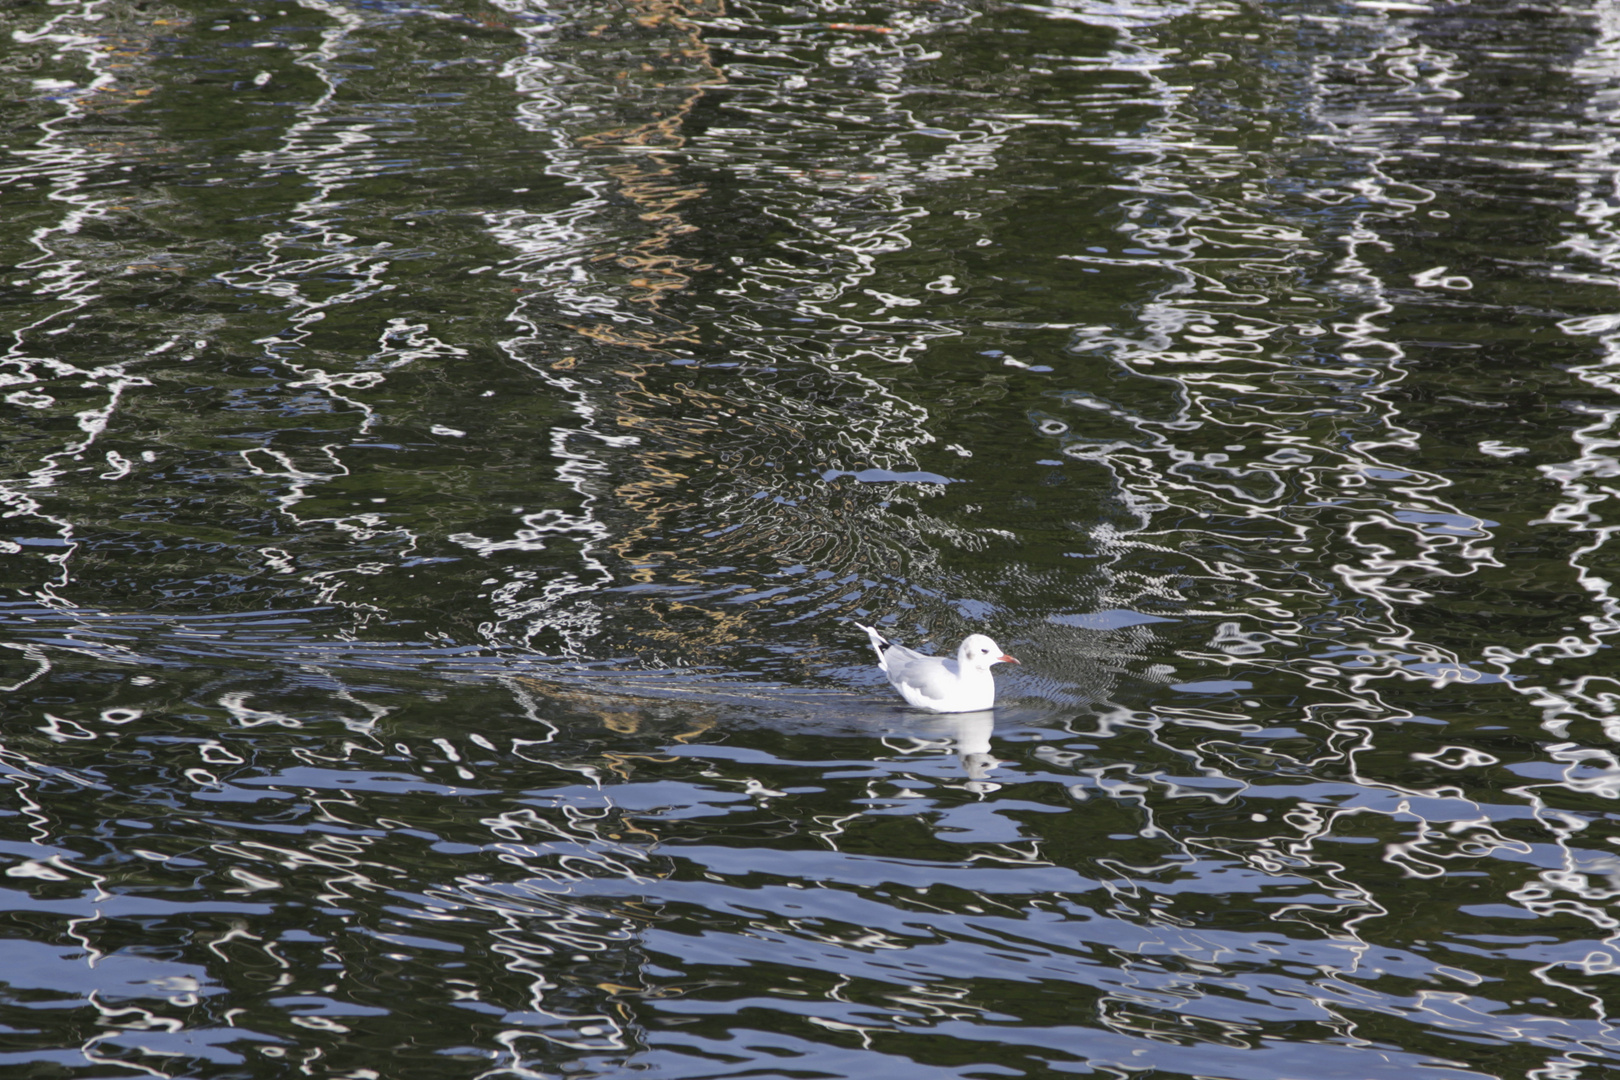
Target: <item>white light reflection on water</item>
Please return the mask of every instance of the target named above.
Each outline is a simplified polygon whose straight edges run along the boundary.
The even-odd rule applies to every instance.
[[[1618,796],[1613,684],[1598,667],[1614,623],[1602,494],[1614,467],[1609,353],[1574,367],[1581,413],[1565,462],[1476,387],[1462,439],[1575,542],[1569,566],[1521,595],[1579,594],[1584,630],[1453,634],[1439,605],[1525,570],[1523,522],[1485,506],[1436,427],[1437,361],[1450,318],[1501,317],[1492,275],[1448,252],[1393,252],[1457,200],[1416,150],[1479,90],[1482,46],[1405,20],[1410,4],[1334,13],[1280,76],[1276,126],[1303,125],[1333,170],[1278,179],[1302,142],[1244,147],[1217,116],[1243,35],[1273,32],[1270,14],[1224,6],[1068,5],[1050,21],[1108,31],[1067,55],[1047,40],[972,93],[994,116],[951,130],[911,98],[956,90],[927,66],[978,34],[1011,40],[1048,10],[900,13],[887,23],[755,27],[744,17],[670,15],[592,38],[595,14],[483,29],[521,41],[505,71],[561,195],[533,210],[476,208],[480,266],[438,294],[528,289],[464,392],[554,403],[541,452],[504,458],[534,498],[446,512],[442,537],[320,502],[363,475],[357,448],[393,425],[414,369],[480,356],[444,319],[389,310],[398,257],[337,220],[349,186],[388,169],[380,129],[349,123],[335,89],[369,77],[345,65],[371,12],[338,11],[308,56],[316,97],[249,166],[298,177],[289,223],[226,270],[232,292],[278,305],[252,353],[297,384],[271,402],[331,419],[313,438],[264,435],[237,498],[286,527],[270,548],[249,528],[241,548],[362,613],[392,613],[376,582],[433,543],[490,580],[411,644],[331,641],[310,611],[30,615],[3,675],[19,715],[0,753],[8,794],[7,907],[44,939],[16,946],[45,1003],[29,1018],[76,1031],[98,1068],[190,1075],[258,1055],[354,1078],[408,1041],[427,1074],[765,1070],[1155,1070],[1200,1075],[1482,1075],[1510,1054],[1551,1080],[1614,1058],[1603,988],[1615,965],[1617,872],[1601,807]],[[951,618],[1021,621],[1041,670],[1009,678],[1001,716],[908,720],[845,668],[792,687],[753,679],[725,656],[797,651],[863,604],[945,631]],[[1054,215],[1109,246],[1058,235],[1050,262],[1108,279],[1042,307],[1000,264],[928,257],[927,240],[979,252],[1017,223],[991,190],[940,231],[946,187],[1032,172],[1061,145],[1112,163],[1093,217]],[[434,646],[462,617],[490,640],[607,656],[643,616],[664,660],[714,660],[710,680],[623,671],[617,657],[563,682],[550,664]],[[1586,186],[1566,284],[1612,283],[1608,153],[1565,131]],[[1041,537],[1005,509],[936,511],[1027,469],[1041,460],[1074,528]],[[1518,171],[1518,133],[1459,131],[1478,167]],[[1093,685],[1075,657],[1120,637],[1176,670],[1153,674],[1116,652]],[[37,478],[69,484],[67,448],[101,438],[68,414]],[[1046,73],[1117,73],[1128,85],[1018,98]],[[432,400],[415,429],[463,447],[481,432]],[[127,445],[84,467],[105,484],[131,484],[148,462]],[[44,487],[19,476],[13,506],[65,539]],[[83,377],[82,363],[12,402],[27,418]],[[370,304],[376,332],[318,347],[339,314]],[[1601,133],[1614,34],[1586,58]],[[1543,711],[1552,747],[1525,736],[1502,701]],[[1562,324],[1612,346],[1614,323],[1589,311]],[[104,381],[81,412],[93,428],[113,415]],[[179,361],[191,334],[159,338],[149,354]],[[1090,490],[1118,493],[1120,513],[1090,517]],[[1197,14],[1236,28],[1200,35],[1171,23]],[[50,233],[51,270],[72,269],[64,233]],[[310,538],[336,533],[328,561],[310,566]]]
[[[381,570],[380,554],[390,562],[408,557],[419,541],[409,528],[388,525],[383,513],[310,514],[299,508],[332,483],[352,475],[344,457],[375,438],[376,412],[361,393],[384,385],[389,370],[420,360],[466,355],[464,350],[434,339],[425,326],[394,319],[382,335],[377,352],[353,364],[359,370],[335,371],[304,359],[304,355],[334,352],[321,348],[321,323],[348,306],[368,302],[397,287],[388,281],[394,256],[391,243],[362,244],[345,223],[348,190],[367,177],[398,169],[398,160],[386,144],[386,131],[373,118],[355,119],[352,103],[341,99],[346,57],[363,47],[356,39],[368,26],[367,18],[342,6],[313,0],[306,6],[327,16],[316,47],[301,54],[297,62],[320,78],[321,94],[300,107],[274,150],[245,152],[241,160],[267,176],[298,176],[300,199],[286,213],[283,227],[260,237],[263,253],[218,276],[221,281],[249,295],[273,302],[286,324],[257,342],[271,368],[293,376],[283,386],[295,402],[306,387],[316,400],[297,407],[356,414],[345,437],[319,446],[299,445],[307,440],[262,438],[260,446],[239,451],[247,470],[281,489],[270,498],[297,532],[332,530],[352,538],[355,558],[339,560],[348,564],[299,574],[316,589],[317,603],[346,605],[358,615],[360,624],[385,612],[374,603],[349,597],[350,581]],[[266,549],[267,566],[276,573],[298,574],[297,560],[278,549]]]
[[[1415,715],[1379,691],[1388,678],[1481,684],[1498,681],[1476,665],[1509,656],[1499,648],[1464,657],[1409,628],[1407,611],[1435,596],[1427,582],[1468,579],[1504,565],[1495,554],[1496,524],[1451,502],[1452,479],[1411,463],[1424,438],[1403,417],[1394,391],[1406,378],[1407,349],[1384,325],[1406,298],[1363,253],[1389,249],[1387,222],[1418,216],[1436,192],[1400,177],[1412,161],[1394,128],[1418,103],[1456,100],[1447,84],[1468,78],[1454,56],[1418,40],[1398,24],[1383,24],[1360,59],[1343,51],[1322,59],[1335,68],[1386,72],[1401,83],[1391,110],[1369,109],[1364,87],[1348,113],[1325,99],[1308,110],[1326,142],[1365,171],[1336,192],[1327,184],[1309,194],[1325,204],[1355,207],[1331,219],[1337,235],[1278,226],[1271,216],[1193,188],[1183,177],[1209,178],[1222,166],[1244,173],[1247,163],[1203,142],[1205,122],[1175,106],[1134,148],[1152,159],[1127,171],[1140,195],[1123,230],[1157,260],[1065,255],[1075,262],[1112,267],[1156,265],[1176,275],[1159,300],[1143,306],[1140,334],[1101,326],[1076,333],[1073,349],[1100,353],[1134,377],[1176,384],[1175,409],[1147,412],[1081,391],[1065,396],[1085,421],[1043,418],[1042,433],[1061,439],[1066,453],[1108,472],[1139,518],[1139,529],[1110,529],[1103,540],[1110,585],[1101,600],[1129,608],[1178,588],[1132,571],[1133,555],[1174,550],[1204,568],[1209,583],[1242,582],[1258,610],[1218,609],[1200,614],[1240,617],[1219,623],[1209,649],[1183,649],[1188,660],[1296,677],[1301,647],[1326,627],[1311,612],[1341,592],[1370,600],[1337,617],[1354,644],[1317,650],[1304,678],[1327,727],[1329,752],[1305,761],[1272,754],[1279,764],[1306,777],[1341,759],[1356,786],[1350,809],[1321,783],[1284,818],[1294,829],[1268,839],[1244,858],[1264,873],[1311,872],[1339,902],[1288,907],[1281,915],[1324,929],[1347,950],[1340,972],[1382,972],[1362,957],[1376,948],[1364,935],[1387,911],[1367,888],[1341,878],[1344,867],[1315,851],[1315,838],[1364,831],[1348,819],[1370,812],[1416,823],[1416,839],[1387,844],[1384,859],[1412,878],[1439,878],[1453,860],[1531,855],[1531,845],[1503,833],[1495,819],[1524,816],[1510,806],[1483,807],[1456,786],[1417,787],[1391,782],[1377,756],[1377,724]],[[1199,535],[1196,527],[1154,528],[1159,519],[1219,518],[1263,525],[1266,542],[1303,551],[1342,550],[1335,584],[1287,585],[1257,567],[1265,548],[1211,522],[1208,538],[1229,554],[1209,561],[1179,537]],[[1338,296],[1330,339],[1264,312],[1312,296],[1279,298],[1230,286],[1245,271],[1286,275],[1302,263],[1328,267],[1331,273],[1306,291]],[[1588,450],[1583,464],[1564,471],[1583,496],[1550,517],[1574,522],[1601,496],[1584,486],[1586,475],[1609,475],[1608,409],[1576,439]],[[1221,763],[1222,743],[1210,741],[1182,751],[1215,775],[1244,773],[1248,763]],[[1205,443],[1212,427],[1229,434],[1252,463],[1177,445],[1179,438]],[[1540,876],[1596,900],[1609,894],[1568,865]],[[1419,288],[1467,290],[1473,282],[1442,267],[1408,277]],[[1418,997],[1419,1011],[1476,1011],[1465,994]],[[1585,823],[1536,812],[1558,846]],[[1445,769],[1486,768],[1499,759],[1465,747]],[[1576,564],[1608,613],[1607,580]],[[1573,332],[1603,332],[1611,327],[1597,319],[1565,324]],[[1511,895],[1533,905],[1547,890],[1528,885]],[[1588,657],[1593,648],[1566,637],[1565,656]],[[1332,364],[1308,363],[1323,345],[1336,346]],[[1613,1046],[1605,1024],[1582,1037]],[[1318,70],[1309,86],[1330,86],[1334,73]],[[1588,555],[1605,546],[1607,530],[1596,530]],[[1166,709],[1166,722],[1188,723],[1181,710]],[[1323,408],[1322,388],[1332,388],[1336,407]],[[1303,328],[1309,352],[1289,347]],[[1327,417],[1342,437],[1321,438]],[[1317,508],[1333,507],[1329,534]],[[1551,704],[1547,690],[1519,685]],[[1474,986],[1480,977],[1445,968]],[[1358,719],[1332,719],[1348,707]],[[1132,780],[1120,792],[1146,790]]]
[[[1620,601],[1610,567],[1618,526],[1605,523],[1604,504],[1614,497],[1613,484],[1604,483],[1620,475],[1619,402],[1613,400],[1620,383],[1620,315],[1592,315],[1566,319],[1560,327],[1569,334],[1597,338],[1602,353],[1572,370],[1583,382],[1609,397],[1573,407],[1581,422],[1571,435],[1579,453],[1573,460],[1540,466],[1540,471],[1558,484],[1563,499],[1534,524],[1571,531],[1582,541],[1570,558],[1579,586],[1597,610],[1584,618],[1585,632],[1516,649],[1498,648],[1493,655],[1503,667],[1529,676],[1516,687],[1543,710],[1543,726],[1556,738],[1568,738],[1574,725],[1582,738],[1591,738],[1590,723],[1608,740],[1620,739],[1620,682],[1608,676],[1577,675],[1550,684],[1536,681],[1537,666],[1555,665],[1558,660],[1585,660],[1607,646],[1606,640],[1620,631]],[[1597,12],[1598,37],[1573,65],[1574,78],[1591,97],[1581,119],[1589,143],[1578,148],[1564,174],[1580,185],[1569,233],[1558,247],[1597,267],[1582,279],[1620,286],[1620,234],[1611,192],[1620,176],[1613,160],[1620,138],[1609,106],[1620,92],[1620,13],[1604,7]]]
[[[541,582],[514,578],[496,588],[500,617],[484,629],[495,640],[560,633],[567,652],[603,651],[600,602],[590,594],[609,585],[649,605],[665,600],[694,614],[683,624],[641,635],[659,650],[643,659],[659,665],[717,660],[748,637],[742,607],[772,598],[784,626],[892,604],[884,591],[913,599],[943,577],[929,545],[895,532],[884,498],[924,501],[938,493],[914,466],[919,448],[935,441],[928,410],[871,372],[872,364],[908,364],[961,329],[926,317],[927,286],[912,293],[870,287],[928,212],[915,201],[921,185],[967,180],[996,167],[1000,137],[992,130],[937,131],[906,112],[888,75],[877,74],[878,93],[783,88],[786,57],[901,73],[922,59],[917,44],[856,37],[828,53],[824,34],[781,28],[764,64],[757,44],[734,41],[702,13],[659,23],[686,61],[639,91],[644,118],[604,128],[579,110],[579,89],[593,78],[545,26],[519,30],[532,50],[505,70],[526,99],[519,113],[537,132],[554,133],[559,117],[581,113],[548,154],[546,171],[580,192],[577,202],[545,213],[509,212],[488,217],[493,234],[518,253],[500,271],[528,293],[513,317],[526,331],[502,345],[568,401],[580,424],[552,429],[558,477],[576,493],[577,508],[528,519],[508,537],[463,536],[478,551],[544,546],[554,533],[572,534],[582,569]],[[706,169],[725,180],[729,194],[784,234],[767,253],[711,267],[673,253],[695,231],[687,207],[710,197]],[[998,529],[970,529],[920,513],[914,528],[960,549],[979,550]],[[825,148],[813,170],[782,163],[783,144],[821,145],[827,124],[862,124]],[[725,109],[749,124],[695,124],[695,112],[723,87]],[[750,57],[719,71],[709,57],[717,47]],[[643,350],[646,359],[599,353],[598,343]],[[620,200],[643,210],[634,223],[613,209]],[[880,584],[869,567],[899,565]],[[926,133],[932,150],[919,154],[911,140]],[[665,365],[691,368],[672,381]]]
[[[152,384],[133,369],[177,345],[175,337],[154,347],[145,357],[87,367],[59,357],[51,339],[72,330],[95,305],[102,276],[114,271],[109,259],[80,234],[86,225],[112,213],[115,199],[92,188],[91,180],[116,159],[113,152],[88,143],[79,128],[117,83],[113,61],[100,46],[98,3],[69,4],[36,29],[13,31],[15,43],[49,45],[57,59],[82,63],[89,76],[82,86],[73,81],[57,88],[66,92],[51,95],[61,112],[38,124],[40,135],[32,146],[11,152],[19,161],[0,170],[0,189],[30,180],[47,184],[55,221],[30,229],[27,242],[38,254],[19,261],[12,272],[27,275],[10,284],[33,290],[39,313],[14,326],[0,364],[0,391],[6,388],[5,401],[14,406],[74,420],[79,434],[37,457],[38,464],[22,476],[0,480],[0,504],[8,508],[4,517],[34,523],[17,531],[26,539],[4,541],[0,554],[11,559],[24,553],[46,565],[31,581],[39,583],[31,594],[43,605],[69,607],[59,593],[72,582],[77,524],[52,510],[51,489],[73,473],[94,471],[103,465],[83,465],[128,390]],[[117,479],[122,473],[110,453],[104,460],[114,468],[102,478]]]
[[[1539,965],[1534,974],[1550,987],[1587,999],[1592,1015],[1602,1021],[1612,1015],[1612,1001],[1589,981],[1620,969],[1620,924],[1609,911],[1620,892],[1620,858],[1585,834],[1599,815],[1559,808],[1571,794],[1595,795],[1606,801],[1620,798],[1620,763],[1609,749],[1582,743],[1620,739],[1620,680],[1588,672],[1592,659],[1608,649],[1620,626],[1620,603],[1611,569],[1618,527],[1605,521],[1614,486],[1604,482],[1620,474],[1616,369],[1620,364],[1620,320],[1606,314],[1564,319],[1560,327],[1570,335],[1593,336],[1601,346],[1597,357],[1570,370],[1600,396],[1570,406],[1580,423],[1570,435],[1579,454],[1573,459],[1538,467],[1558,488],[1561,500],[1531,525],[1568,531],[1580,539],[1568,560],[1590,609],[1583,632],[1520,646],[1494,648],[1490,658],[1518,676],[1514,688],[1542,712],[1542,727],[1562,743],[1546,747],[1546,756],[1563,767],[1543,782],[1513,789],[1528,801],[1556,848],[1556,856],[1537,860],[1542,870],[1508,896],[1540,917],[1574,916],[1591,924],[1595,934],[1579,961],[1568,955]],[[1613,156],[1620,141],[1610,106],[1620,90],[1620,20],[1612,8],[1597,9],[1597,37],[1572,66],[1575,83],[1590,96],[1580,118],[1585,146],[1570,146],[1574,159],[1560,172],[1579,186],[1568,234],[1558,248],[1573,254],[1587,268],[1579,280],[1620,286],[1620,230],[1616,229],[1612,193],[1618,178]],[[1576,1075],[1585,1063],[1570,1053],[1548,1060],[1545,1076]],[[1604,1024],[1608,1044],[1620,1042],[1614,1025]],[[1549,269],[1558,277],[1570,277],[1561,264]],[[1575,970],[1588,977],[1587,985],[1572,977]]]

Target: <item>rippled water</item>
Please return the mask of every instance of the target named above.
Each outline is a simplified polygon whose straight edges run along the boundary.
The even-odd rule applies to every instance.
[[[19,0],[0,9],[0,514],[0,688],[0,1069],[7,1077],[801,1077],[1598,1078],[1620,1070],[1620,851],[1620,594],[1620,304],[1620,9],[1609,3],[1238,2],[771,4],[196,4]],[[994,714],[926,717],[898,705],[851,619],[937,652],[983,630],[1017,656]]]

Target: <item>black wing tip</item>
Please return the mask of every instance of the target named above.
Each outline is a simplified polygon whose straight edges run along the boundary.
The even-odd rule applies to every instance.
[[[855,625],[867,632],[872,639],[880,655],[895,645],[874,628],[857,622]]]

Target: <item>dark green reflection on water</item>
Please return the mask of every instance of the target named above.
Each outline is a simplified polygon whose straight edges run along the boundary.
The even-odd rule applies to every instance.
[[[1616,780],[1610,504],[1614,495],[1613,23],[1603,8],[1060,5],[833,8],[246,5],[219,9],[109,3],[0,11],[0,78],[10,103],[0,165],[3,782],[5,1068],[24,1076],[1028,1075],[1581,1077],[1612,1065]],[[892,703],[850,618],[939,651],[984,628],[1021,658],[994,716],[916,717]]]

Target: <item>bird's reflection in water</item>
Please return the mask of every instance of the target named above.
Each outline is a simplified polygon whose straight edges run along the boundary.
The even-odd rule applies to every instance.
[[[905,719],[884,742],[901,753],[955,752],[968,778],[965,789],[981,794],[997,790],[1002,786],[987,778],[1002,763],[991,754],[991,736],[994,726],[994,712],[990,710],[909,718]],[[902,740],[912,745],[898,745]]]

